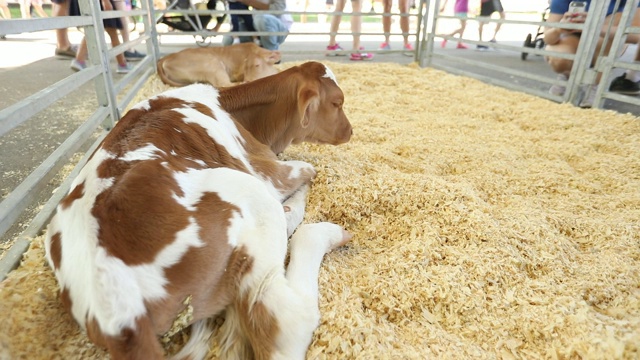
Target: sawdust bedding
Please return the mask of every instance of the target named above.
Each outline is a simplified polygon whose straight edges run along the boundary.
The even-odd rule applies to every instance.
[[[345,109],[355,129],[351,143],[337,147],[304,144],[290,147],[282,158],[309,161],[319,170],[310,195],[305,222],[334,221],[355,234],[351,244],[326,256],[319,276],[321,321],[307,355],[311,359],[419,359],[424,358],[581,359],[632,359],[640,356],[640,121],[634,116],[598,110],[584,110],[492,86],[435,70],[391,64],[350,64],[330,63],[346,96]],[[22,265],[0,287],[0,357],[37,359],[106,358],[106,353],[92,346],[60,306],[52,273],[44,263],[41,236],[35,239]],[[140,100],[167,88],[158,79],[151,79],[140,95]],[[185,333],[176,335],[175,348],[184,341]]]

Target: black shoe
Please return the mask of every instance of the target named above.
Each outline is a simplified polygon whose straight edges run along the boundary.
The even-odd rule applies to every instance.
[[[480,51],[484,51],[488,50],[488,46],[482,45],[477,45],[476,48],[476,50]]]
[[[640,94],[640,82],[634,82],[628,79],[626,79],[626,75],[622,75],[617,77],[612,81],[610,86],[609,91],[623,94],[632,95]]]
[[[139,61],[145,57],[146,55],[137,51],[138,50],[135,50],[131,51],[125,51],[124,54],[126,60],[131,61]]]

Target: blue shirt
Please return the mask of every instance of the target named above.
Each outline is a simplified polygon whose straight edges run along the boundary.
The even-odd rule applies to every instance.
[[[569,8],[569,4],[574,0],[552,0],[550,4],[550,13],[557,14],[563,14],[567,12]],[[609,6],[606,14],[607,16],[612,14],[616,1],[617,0],[610,0]],[[621,0],[619,5],[618,12],[622,11],[626,3],[626,0]],[[591,0],[585,0],[586,8],[588,11]]]

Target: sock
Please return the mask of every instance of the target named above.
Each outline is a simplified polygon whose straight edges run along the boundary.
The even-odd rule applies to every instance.
[[[625,78],[634,82],[636,82],[640,81],[640,72],[633,70],[628,70],[627,69]]]

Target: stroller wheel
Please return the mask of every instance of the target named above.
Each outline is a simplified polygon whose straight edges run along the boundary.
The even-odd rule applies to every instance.
[[[528,47],[533,47],[532,44],[532,35],[530,34],[528,34],[523,44],[525,48]],[[521,57],[521,58],[523,61],[527,59],[528,54],[527,52],[522,52]]]

